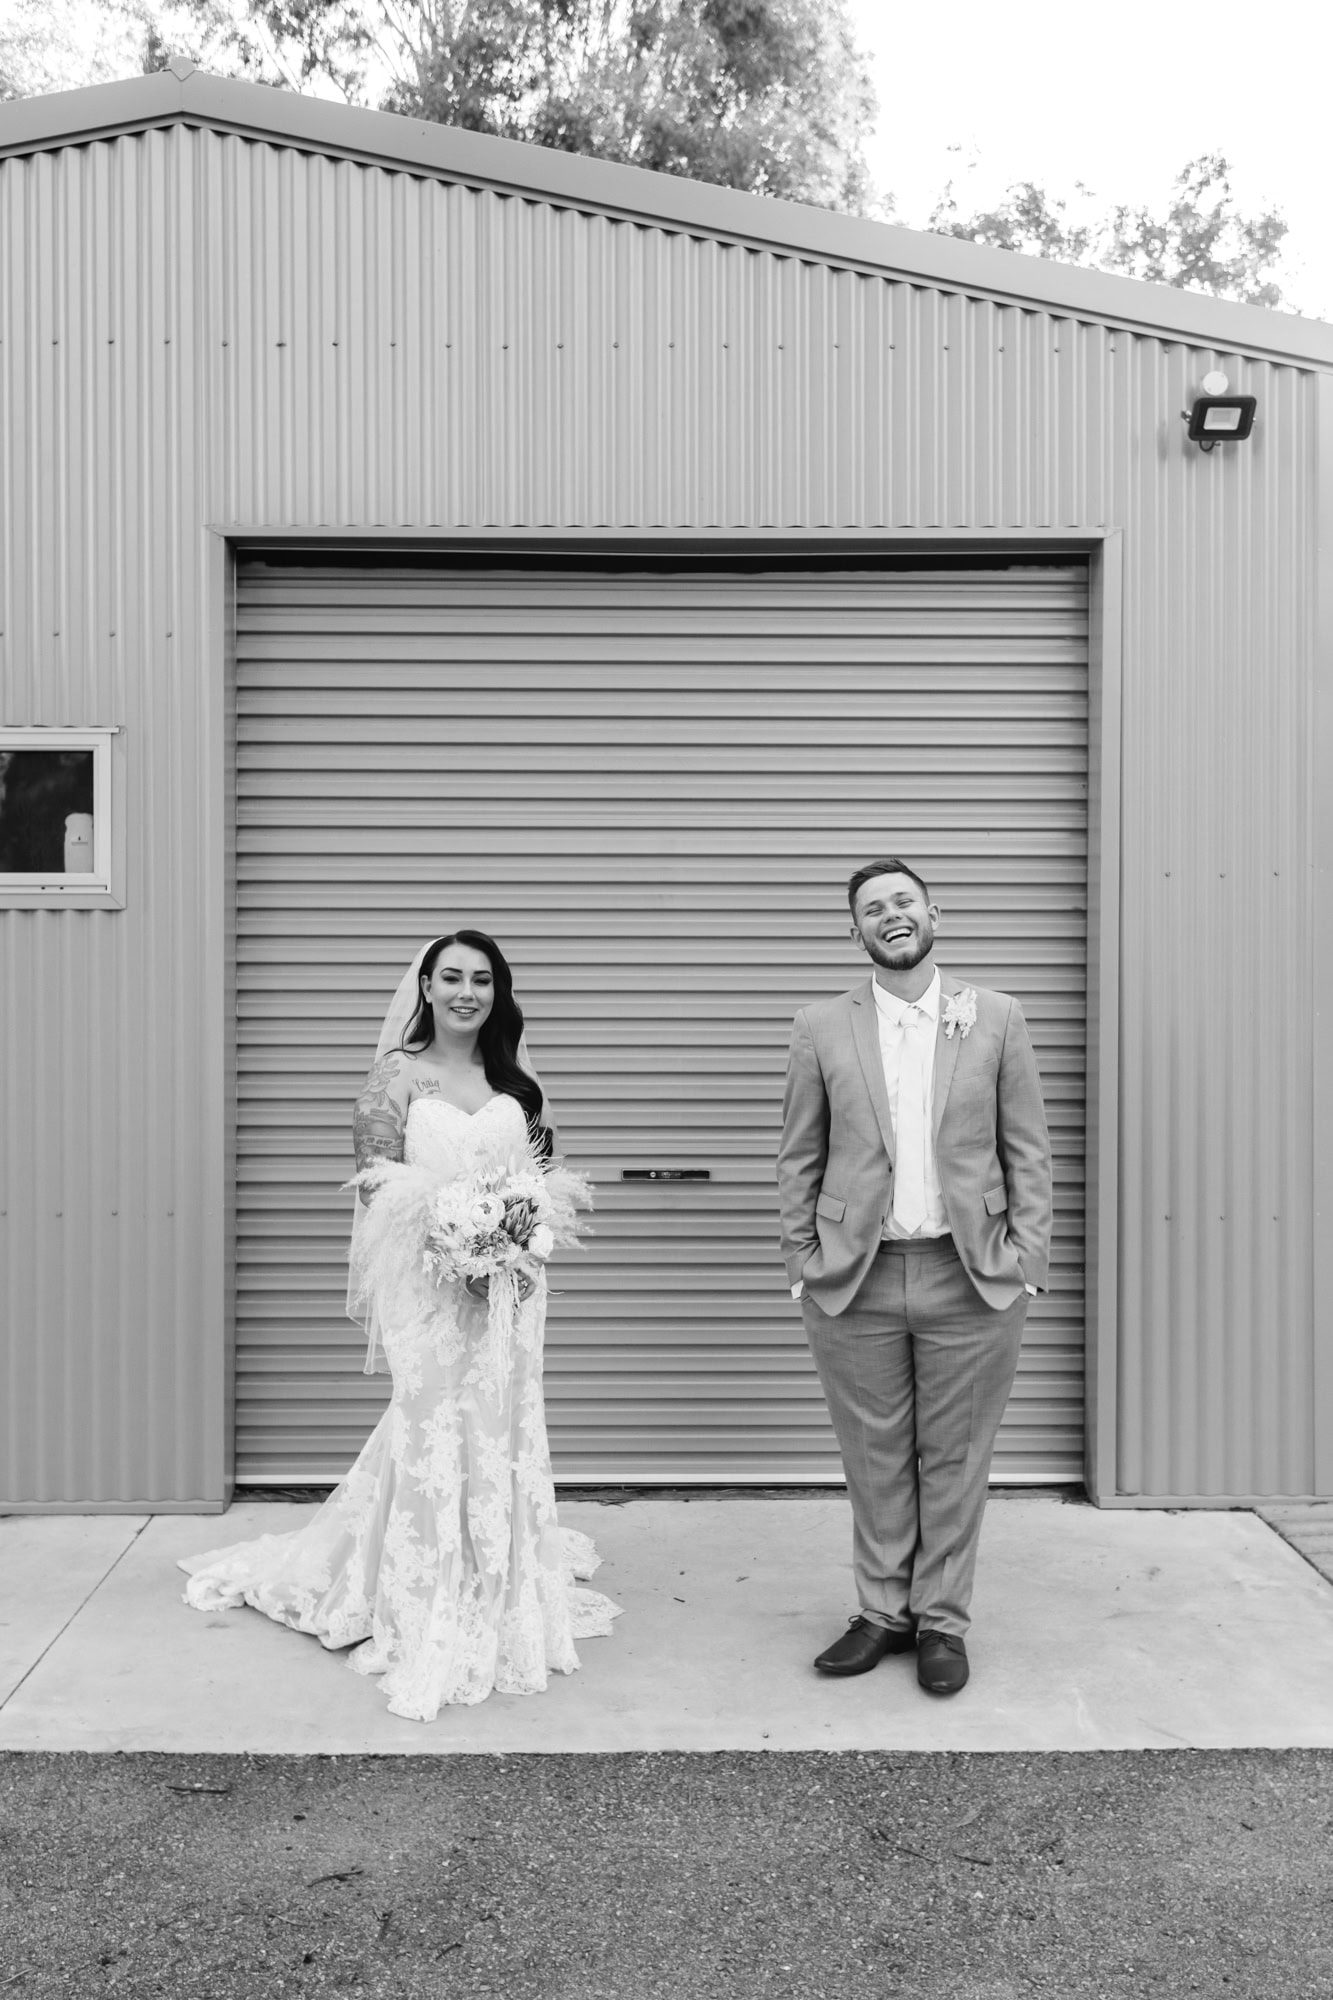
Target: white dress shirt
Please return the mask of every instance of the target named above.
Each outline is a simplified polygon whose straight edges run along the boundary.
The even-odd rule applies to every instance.
[[[913,1003],[903,1001],[875,980],[872,985],[877,1011],[881,1057],[897,1147],[899,1078],[906,1020],[911,1009],[917,1010],[911,1032],[918,1036],[925,1084],[925,1115],[923,1176],[926,1211],[923,1223],[910,1232],[902,1228],[891,1213],[885,1220],[884,1234],[892,1238],[941,1236],[948,1233],[949,1223],[938,1173],[933,1137],[933,1099],[935,1052],[941,1001],[940,975],[936,968],[925,992]]]

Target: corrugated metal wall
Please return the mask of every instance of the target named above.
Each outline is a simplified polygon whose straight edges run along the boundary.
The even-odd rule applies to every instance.
[[[1127,1494],[1302,1492],[1312,1481],[1309,813],[1314,380],[1310,373],[991,302],[180,126],[0,164],[0,407],[7,447],[0,542],[5,720],[123,723],[129,756],[130,905],[123,914],[0,914],[0,989],[4,996],[5,1492],[27,1499],[186,1501],[222,1492],[213,1367],[222,1339],[224,954],[213,774],[222,768],[224,717],[210,686],[219,608],[207,595],[207,521],[338,528],[778,531],[1125,528],[1120,1483]],[[1205,457],[1183,443],[1178,411],[1206,368],[1220,364],[1261,406],[1253,442]]]
[[[350,1116],[389,995],[421,939],[466,922],[493,932],[508,952],[565,1150],[598,1187],[596,1229],[585,1254],[560,1261],[548,1328],[545,1401],[557,1477],[616,1483],[796,1483],[842,1478],[836,1445],[779,1255],[775,1163],[790,1023],[797,1007],[865,978],[867,962],[851,947],[842,884],[869,848],[900,847],[925,871],[945,912],[940,958],[960,976],[1021,994],[1042,1071],[1057,1177],[1051,1293],[1033,1307],[993,1476],[1065,1481],[1082,1477],[1087,846],[1087,597],[1085,568],[713,574],[635,566],[621,573],[244,564],[238,606],[238,1478],[282,1484],[342,1476],[379,1414],[385,1385],[366,1383],[345,1306]],[[652,1168],[701,1169],[707,1181],[664,1186],[621,1179]]]

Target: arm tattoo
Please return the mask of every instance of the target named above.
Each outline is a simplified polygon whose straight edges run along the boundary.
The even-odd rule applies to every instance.
[[[360,1172],[380,1159],[402,1161],[404,1154],[404,1115],[390,1088],[398,1073],[399,1057],[396,1051],[391,1051],[375,1063],[355,1107],[353,1122],[354,1147],[357,1168]]]

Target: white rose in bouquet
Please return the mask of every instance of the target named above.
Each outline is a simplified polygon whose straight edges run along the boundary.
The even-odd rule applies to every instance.
[[[548,1225],[541,1223],[534,1229],[528,1245],[529,1252],[539,1260],[544,1261],[550,1257],[555,1246],[554,1233]]]

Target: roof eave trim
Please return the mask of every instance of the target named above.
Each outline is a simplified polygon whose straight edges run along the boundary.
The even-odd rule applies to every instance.
[[[666,175],[208,74],[177,70],[0,105],[0,155],[20,153],[178,122],[197,123],[253,139],[336,153],[372,164],[439,176],[493,190],[806,259],[835,263],[864,273],[933,286],[1201,346],[1221,355],[1236,352],[1333,367],[1333,325],[972,243]]]

